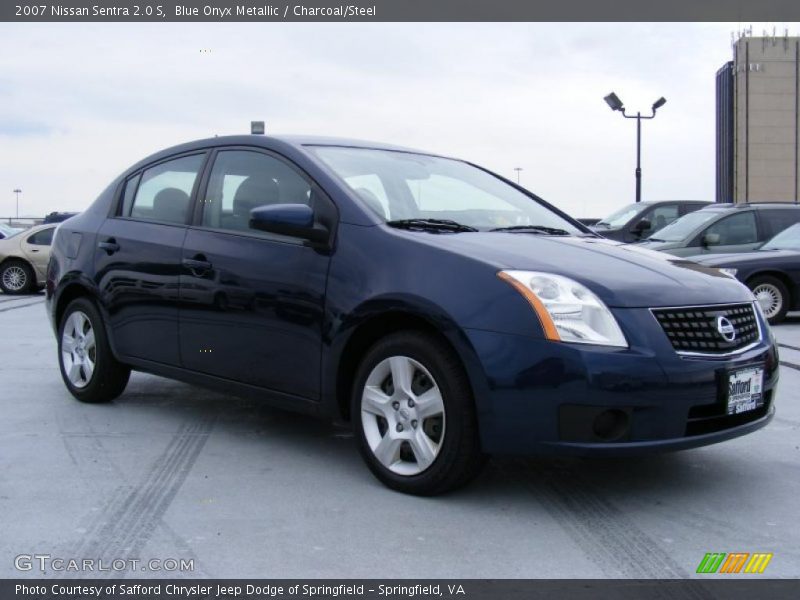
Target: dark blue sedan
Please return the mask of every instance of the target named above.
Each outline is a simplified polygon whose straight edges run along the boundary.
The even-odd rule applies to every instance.
[[[784,320],[787,312],[791,310],[800,310],[800,224],[795,224],[773,237],[757,250],[751,252],[730,254],[715,254],[693,257],[699,263],[718,268],[746,284],[752,291],[769,322],[775,324]]]
[[[773,418],[778,365],[773,337],[748,288],[723,273],[682,259],[601,239],[570,217],[514,183],[468,162],[381,144],[320,138],[237,136],[195,141],[150,156],[115,178],[87,210],[61,225],[54,241],[47,282],[47,307],[58,339],[58,359],[65,386],[81,402],[108,402],[124,392],[131,369],[145,371],[327,418],[350,420],[365,463],[384,484],[411,494],[437,494],[468,482],[491,454],[548,453],[628,455],[701,446],[753,432]]]

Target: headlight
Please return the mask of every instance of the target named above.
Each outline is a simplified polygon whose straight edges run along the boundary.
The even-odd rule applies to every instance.
[[[735,278],[736,275],[738,270],[735,268],[719,268],[718,270],[730,276],[731,277]]]
[[[497,276],[509,283],[525,297],[536,312],[548,339],[559,341],[602,345],[606,346],[627,347],[627,342],[615,318],[606,306],[598,297],[582,284],[563,276],[548,273],[525,271],[500,271]]]

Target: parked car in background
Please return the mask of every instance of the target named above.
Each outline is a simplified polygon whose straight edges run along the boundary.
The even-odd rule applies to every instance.
[[[4,223],[0,223],[0,240],[10,237],[24,230],[25,229],[12,227]]]
[[[577,218],[577,221],[584,225],[589,226],[591,226],[596,224],[602,219],[598,218]]]
[[[603,239],[548,203],[497,175],[464,161],[382,144],[311,137],[230,136],[195,141],[150,156],[119,175],[86,211],[59,226],[48,271],[46,304],[58,345],[56,357],[66,389],[81,402],[108,402],[123,393],[132,369],[150,372],[326,418],[351,421],[356,444],[369,468],[387,487],[426,496],[454,489],[477,474],[489,454],[557,453],[599,455],[628,455],[703,446],[753,432],[772,419],[779,367],[773,338],[748,289],[716,269]]]
[[[0,289],[7,294],[24,294],[36,291],[44,286],[51,245],[56,225],[40,225],[24,231],[0,241]]]
[[[791,310],[800,310],[800,222],[787,228],[767,242],[757,250],[746,253],[722,254],[711,254],[692,258],[696,262],[708,266],[716,267],[746,284],[754,294],[770,323],[778,323],[784,320],[786,313]]]
[[[43,223],[45,224],[58,223],[62,222],[78,214],[77,212],[52,212],[45,216]]]
[[[593,225],[590,229],[606,238],[628,243],[635,242],[644,239],[685,215],[695,211],[711,203],[708,202],[689,200],[670,200],[662,201],[632,203],[620,209]]]
[[[785,203],[765,203],[763,204],[714,204],[684,216],[640,243],[640,247],[657,250],[684,257],[704,254],[748,252],[757,249],[767,241],[788,227],[800,221],[800,205]]]

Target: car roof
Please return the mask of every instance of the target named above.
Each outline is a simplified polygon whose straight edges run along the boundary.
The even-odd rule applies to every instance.
[[[336,146],[354,148],[376,149],[444,157],[445,155],[386,143],[349,138],[305,135],[271,135],[243,134],[220,136],[200,139],[165,148],[145,157],[125,170],[125,174],[133,172],[151,163],[157,162],[175,155],[218,146],[259,146],[269,149],[287,145],[295,148],[302,152],[306,152],[306,146]]]
[[[268,148],[283,144],[292,146],[302,150],[307,146],[337,146],[355,148],[363,148],[385,150],[423,154],[431,156],[441,156],[433,153],[385,143],[348,138],[304,135],[251,135],[236,135],[218,136],[191,141],[163,149],[141,160],[129,170],[134,170],[145,164],[173,155],[209,147],[238,145],[247,146],[260,146]]]
[[[282,135],[278,136],[272,136],[274,139],[298,146],[309,146],[313,145],[322,146],[337,146],[389,150],[426,154],[433,154],[426,151],[387,143],[349,138],[322,136],[298,135]],[[247,137],[255,137],[253,136],[244,136]]]
[[[793,202],[770,202],[766,203],[741,203],[737,204],[729,203],[715,203],[700,210],[703,211],[726,211],[730,210],[763,209],[787,209],[800,209],[800,204]]]
[[[54,228],[61,224],[59,223],[43,223],[36,225],[26,229],[20,232],[20,234],[25,234],[32,233],[48,228]]]
[[[1,241],[13,240],[17,241],[41,230],[48,228],[54,228],[60,224],[57,223],[51,223],[47,224],[41,224],[37,225],[27,228],[15,228],[19,230],[12,235],[2,239]]]
[[[642,201],[638,204],[652,206],[673,203],[696,204],[710,204],[710,202],[705,200],[694,200],[672,199],[666,199],[662,200]]]

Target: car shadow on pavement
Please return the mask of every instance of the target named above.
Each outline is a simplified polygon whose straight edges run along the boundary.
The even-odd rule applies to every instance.
[[[342,477],[342,485],[382,489],[381,484],[373,479],[359,456],[349,427],[274,408],[258,401],[229,396],[149,375],[133,374],[128,390],[111,405],[126,412],[146,410],[151,418],[158,419],[160,428],[171,428],[170,419],[175,420],[175,427],[187,420],[214,420],[212,435],[261,442],[266,453],[274,453],[278,448],[283,457],[294,453],[328,473]],[[747,465],[728,459],[725,453],[699,449],[638,457],[613,458],[493,457],[483,472],[471,485],[447,495],[448,503],[459,497],[459,502],[483,501],[487,496],[497,499],[557,490],[567,498],[571,493],[621,494],[643,492],[672,497],[720,484],[735,492],[737,477],[746,476]]]

